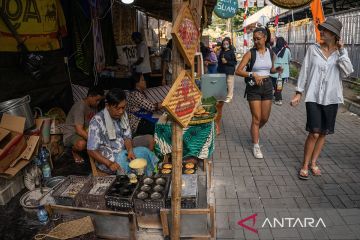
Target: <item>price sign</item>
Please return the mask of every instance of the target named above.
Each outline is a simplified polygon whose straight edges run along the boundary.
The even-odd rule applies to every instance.
[[[201,100],[201,96],[202,96],[200,91],[191,77],[191,75],[184,70],[180,74],[171,88],[162,105],[174,118],[182,127],[187,127],[188,124],[193,116],[195,111]]]
[[[192,66],[194,62],[194,58],[199,41],[200,35],[199,29],[191,12],[188,5],[184,5],[180,11],[180,13],[177,18],[174,25],[172,33],[173,38],[179,47],[179,49],[185,60],[188,65]]]

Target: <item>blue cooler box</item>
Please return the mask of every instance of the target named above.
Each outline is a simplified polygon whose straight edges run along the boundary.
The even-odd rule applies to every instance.
[[[201,97],[205,98],[214,97],[219,101],[223,101],[226,99],[227,93],[226,74],[203,74],[201,77],[201,91],[203,96]]]

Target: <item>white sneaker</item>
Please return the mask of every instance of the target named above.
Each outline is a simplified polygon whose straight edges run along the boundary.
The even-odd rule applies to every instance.
[[[263,157],[263,155],[261,151],[260,146],[255,146],[254,144],[253,150],[253,154],[256,159],[262,159]]]
[[[225,101],[223,102],[227,103],[230,103],[232,99],[227,97]]]
[[[276,104],[274,105],[278,105],[281,106],[282,105],[282,101],[281,100],[273,102]]]

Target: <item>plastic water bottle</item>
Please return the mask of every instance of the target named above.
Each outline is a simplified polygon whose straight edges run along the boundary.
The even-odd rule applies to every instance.
[[[276,82],[276,89],[277,91],[281,91],[283,87],[283,82],[281,76],[281,74],[279,74],[279,75]]]
[[[44,146],[42,146],[39,152],[39,156],[38,156],[40,159],[41,160],[44,162],[46,158],[46,161],[49,159],[50,155],[50,154],[46,147]]]
[[[39,205],[38,208],[37,215],[38,219],[41,224],[46,225],[49,221],[48,213],[47,212],[44,207],[45,206]]]
[[[51,177],[51,168],[48,162],[46,162],[48,161],[44,162],[42,167],[43,179],[45,181],[49,180]]]
[[[40,151],[39,156],[41,160],[42,164],[42,168],[43,180],[45,181],[51,178],[51,168],[49,162],[50,153],[49,152],[46,148],[46,147],[43,146]]]
[[[34,158],[34,162],[36,165],[36,166],[41,168],[42,163],[42,159],[38,156],[35,156]]]

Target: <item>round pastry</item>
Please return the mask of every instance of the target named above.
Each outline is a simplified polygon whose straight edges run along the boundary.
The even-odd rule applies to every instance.
[[[195,163],[188,162],[190,163],[186,163],[185,166],[186,169],[193,169],[195,165],[193,164]]]
[[[193,169],[187,169],[183,172],[186,174],[192,174],[196,171]]]
[[[172,164],[168,163],[167,163],[163,165],[163,169],[172,169]]]
[[[134,184],[138,182],[137,178],[132,178],[128,181],[130,181],[130,183]]]
[[[163,169],[160,171],[164,174],[170,174],[171,173],[171,169]]]

